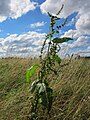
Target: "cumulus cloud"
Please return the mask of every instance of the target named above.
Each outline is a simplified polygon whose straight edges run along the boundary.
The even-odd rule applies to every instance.
[[[7,17],[7,16],[10,12],[10,5],[9,7],[10,0],[7,0],[7,2],[4,0],[0,0],[0,22],[4,21]]]
[[[47,23],[43,21],[42,22],[38,22],[36,23],[30,24],[30,28],[35,28],[43,26]]]
[[[72,37],[70,38],[74,37],[75,37],[75,38],[79,36],[79,32],[77,35],[77,30],[73,30],[71,29],[67,31],[60,37]]]
[[[80,36],[77,40],[72,43],[74,44],[69,44],[69,47],[72,48],[76,48],[77,47],[78,48],[83,47],[83,46],[88,44],[89,42],[88,41],[89,37],[85,36]]]
[[[8,36],[5,38],[0,38],[0,52],[3,52],[1,53],[0,54],[0,56],[5,57],[9,56],[13,56],[16,57],[14,56],[23,57],[31,57],[29,56],[33,57],[40,54],[40,50],[43,42],[45,38],[45,35],[47,34],[43,33],[42,34],[40,33],[31,31],[30,33],[30,31],[24,34],[19,35],[17,34],[12,34]]]
[[[32,2],[29,0],[0,0],[0,22],[2,22],[8,18],[17,19],[17,18],[22,16],[22,15],[27,13],[28,11],[33,10],[36,8],[37,3],[36,2]]]
[[[64,5],[64,7],[60,15],[60,17],[61,17],[65,18],[73,13],[77,12],[77,20],[75,26],[78,33],[78,31],[82,33],[80,34],[90,34],[90,0],[56,0],[58,1],[54,0],[47,0],[41,5],[40,9],[41,8],[42,13],[46,13],[49,12],[53,14],[56,14],[59,10],[61,7],[63,3]],[[73,18],[71,22],[72,24],[73,22]]]
[[[82,33],[80,34],[90,34],[90,13],[86,13],[82,15],[81,15],[77,21],[75,27],[76,25],[76,29]]]
[[[63,3],[64,5],[64,7],[62,11],[59,16],[63,18],[65,18],[74,13],[78,13],[77,14],[76,18],[72,18],[72,20],[67,24],[65,25],[67,26],[71,26],[75,24],[75,28],[76,28],[75,30],[71,29],[70,29],[64,33],[61,37],[67,36],[65,37],[72,37],[73,35],[74,40],[75,41],[71,43],[61,44],[61,53],[60,53],[61,55],[66,53],[66,52],[70,51],[74,52],[78,50],[79,51],[83,51],[84,48],[87,48],[85,49],[87,52],[87,49],[90,50],[89,47],[90,49],[90,37],[87,36],[90,36],[90,0],[56,0],[58,1],[54,0],[47,0],[40,6],[42,13],[48,14],[46,13],[49,12],[53,14],[56,14],[59,10],[61,7]]]
[[[90,56],[90,37],[86,36],[81,36],[79,37],[71,43],[63,43],[60,45],[61,47],[60,55],[63,56],[65,56],[65,54],[70,53],[70,54],[79,53],[85,53],[82,55],[86,55],[86,51],[87,53],[88,51]]]
[[[64,7],[60,15],[60,17],[65,17],[70,15],[75,12],[78,12],[79,14],[83,14],[83,11],[85,13],[90,11],[90,0],[67,0],[69,1],[63,0],[56,0],[58,1],[54,0],[47,0],[40,6],[42,7],[40,7],[42,12],[45,13],[49,12],[53,14],[56,14],[59,10],[61,7],[63,3],[64,5]]]

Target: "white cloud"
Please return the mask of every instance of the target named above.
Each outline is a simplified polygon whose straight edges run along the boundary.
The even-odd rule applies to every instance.
[[[75,28],[83,34],[90,34],[90,13],[86,13],[82,15],[81,15],[77,21],[75,26],[77,27]]]
[[[60,17],[66,18],[68,16],[75,12],[79,13],[77,15],[77,20],[75,25],[77,32],[81,32],[81,34],[90,34],[90,0],[56,0],[58,1],[54,0],[47,0],[41,5],[40,9],[41,8],[42,13],[46,13],[49,12],[53,14],[56,14],[59,10],[61,7],[63,3],[64,5],[64,7],[60,15]]]
[[[39,22],[31,24],[30,25],[31,28],[35,28],[43,26],[47,23],[43,21],[41,22]]]
[[[62,56],[64,56],[67,52],[68,54],[70,50],[71,51],[70,54],[77,53],[81,52],[84,53],[85,56],[87,54],[84,52],[89,52],[90,54],[90,37],[86,36],[80,36],[80,37],[73,41],[71,42],[73,43],[63,43],[59,46],[61,46],[61,50],[59,54]],[[86,47],[85,48],[85,49],[82,48]]]
[[[8,18],[4,16],[0,16],[0,22],[2,22],[6,20]]]
[[[11,35],[9,34],[11,33],[7,33],[7,36]]]
[[[64,34],[60,37],[71,37],[72,38],[73,36],[73,40],[75,38],[79,38],[81,35],[82,37],[82,35],[81,31],[70,29],[68,31],[64,32]]]
[[[69,30],[64,33],[65,34],[60,37],[72,37],[70,38],[74,37],[75,37],[75,38],[79,36],[79,32],[77,35],[77,30],[73,30],[71,29]]]
[[[12,34],[5,38],[0,38],[0,56],[3,56],[1,57],[6,56],[6,57],[8,56],[12,56],[16,57],[14,56],[23,57],[27,57],[31,56],[33,57],[39,54],[40,54],[40,49],[45,38],[46,33],[45,35],[45,33],[41,33],[30,31],[32,32],[28,32],[20,35],[16,34]]]
[[[28,32],[20,35],[16,34],[12,34],[8,36],[5,38],[0,38],[0,58],[1,56],[4,57],[11,56],[16,57],[14,56],[21,57],[31,57],[29,56],[33,57],[40,54],[40,50],[45,38],[46,33],[45,35],[45,33],[41,33],[30,31]],[[60,53],[59,53],[62,58],[67,52],[72,50],[72,54],[73,52],[77,52],[81,51],[81,48],[86,46],[86,51],[90,51],[90,40],[89,42],[90,37],[84,36],[79,36],[81,37],[77,38],[78,39],[71,42],[73,43],[65,43],[67,42],[60,44],[61,48]],[[78,49],[75,51],[73,51],[73,49]],[[45,51],[47,47],[47,46],[46,44]]]
[[[65,17],[70,15],[74,12],[78,12],[79,14],[83,14],[83,12],[86,13],[88,11],[90,11],[90,0],[67,0],[69,1],[63,0],[56,0],[58,1],[54,0],[47,0],[40,6],[42,7],[40,7],[43,13],[45,13],[49,12],[55,14],[58,12],[62,5],[63,3],[64,5],[64,7],[60,15],[60,17]]]
[[[88,44],[88,39],[90,39],[86,36],[80,36],[78,39],[71,44],[69,44],[69,47],[72,48],[78,48],[83,47],[83,46]]]
[[[90,51],[90,44],[87,49],[88,50]]]
[[[29,0],[6,0],[8,1],[4,0],[0,0],[0,22],[2,22],[8,18],[17,19],[17,18],[22,16],[22,15],[27,13],[28,11],[33,10],[36,8],[37,3],[33,2],[32,2]]]
[[[72,51],[72,53],[78,51],[83,51],[84,48],[87,48],[85,49],[87,52],[87,49],[90,50],[89,48],[90,44],[90,37],[88,37],[90,34],[90,0],[56,0],[58,1],[54,0],[47,0],[40,6],[42,13],[43,13],[47,14],[45,13],[49,12],[53,14],[56,14],[59,10],[61,7],[63,3],[64,5],[64,7],[62,11],[59,16],[59,17],[64,18],[65,18],[74,13],[77,12],[77,14],[76,18],[72,18],[72,20],[67,24],[65,25],[67,26],[71,26],[69,25],[75,24],[75,28],[76,28],[75,30],[71,29],[70,29],[64,33],[61,37],[67,36],[65,37],[72,37],[73,35],[74,40],[75,41],[70,44],[71,43],[61,44],[62,49],[61,47],[60,55],[66,54],[67,52]]]

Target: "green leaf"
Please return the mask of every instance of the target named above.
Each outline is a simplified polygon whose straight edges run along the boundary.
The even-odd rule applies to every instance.
[[[60,65],[61,61],[61,59],[56,53],[55,58],[56,62]]]
[[[37,85],[39,96],[38,103],[44,106],[44,109],[45,107],[48,111],[48,113],[51,109],[53,96],[53,92],[51,88],[45,85],[45,83],[38,83]]]
[[[45,92],[41,94],[42,103],[41,103],[46,109],[47,107],[48,113],[51,109],[53,96],[53,92],[51,88],[50,87],[46,87],[46,91]]]
[[[48,102],[48,109],[47,107],[48,110],[48,114],[51,109],[53,97],[53,90],[51,88],[47,87],[47,89],[45,90],[47,90]]]
[[[40,66],[37,64],[34,65],[30,68],[27,70],[26,75],[26,81],[29,82],[32,80],[30,79],[33,75],[34,74],[36,69],[38,69],[36,68]]]
[[[43,103],[42,102],[42,98],[39,98],[38,101],[39,104]]]
[[[40,80],[34,80],[36,81],[32,82],[30,89],[31,92],[33,93],[34,92],[39,81]]]
[[[38,83],[37,85],[39,93],[40,94],[46,91],[46,85],[43,83]]]
[[[70,40],[74,40],[72,38],[68,37],[65,37],[61,38],[55,38],[51,41],[54,43],[61,43],[66,42]]]

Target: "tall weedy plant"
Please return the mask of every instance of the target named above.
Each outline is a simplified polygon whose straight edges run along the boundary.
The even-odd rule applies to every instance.
[[[67,17],[65,20],[62,24],[58,25],[56,25],[56,22],[61,19],[58,16],[61,12],[63,8],[63,4],[59,12],[55,15],[53,15],[48,12],[48,15],[50,19],[50,31],[46,36],[45,40],[41,49],[40,62],[40,64],[36,64],[31,67],[31,68],[27,70],[26,77],[28,82],[31,82],[31,78],[36,71],[37,73],[36,81],[35,79],[31,84],[31,89],[30,87],[31,92],[33,95],[32,105],[31,112],[31,118],[29,119],[34,120],[38,120],[38,108],[40,107],[48,112],[46,113],[49,114],[52,107],[53,95],[53,91],[49,84],[48,79],[48,75],[52,74],[52,71],[56,76],[57,72],[57,69],[55,69],[55,65],[58,64],[58,66],[59,66],[61,62],[61,58],[58,55],[59,50],[60,52],[60,45],[58,44],[69,41],[70,40],[72,40],[72,38],[66,37],[61,38],[57,37],[54,37],[57,35],[58,37],[59,31],[66,23],[67,21]],[[47,52],[45,56],[44,53],[45,45],[47,44],[47,40],[48,42],[49,40],[48,45]],[[38,69],[38,73],[37,71]]]

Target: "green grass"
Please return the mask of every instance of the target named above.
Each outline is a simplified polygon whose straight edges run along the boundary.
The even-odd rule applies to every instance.
[[[81,58],[81,59],[72,60],[69,64],[61,68],[59,73],[58,76],[54,76],[52,75],[48,77],[49,79],[50,84],[52,87],[54,91],[54,93],[53,106],[49,117],[47,117],[46,113],[40,110],[39,113],[39,120],[45,120],[46,116],[48,119],[49,120],[90,120],[90,59],[85,58]],[[0,59],[0,120],[28,120],[30,115],[31,103],[31,95],[29,90],[30,86],[25,80],[26,76],[26,70],[35,63],[39,62],[38,61],[37,59],[32,60],[30,59],[23,59],[9,58],[7,59]],[[53,82],[52,80],[53,78]]]

